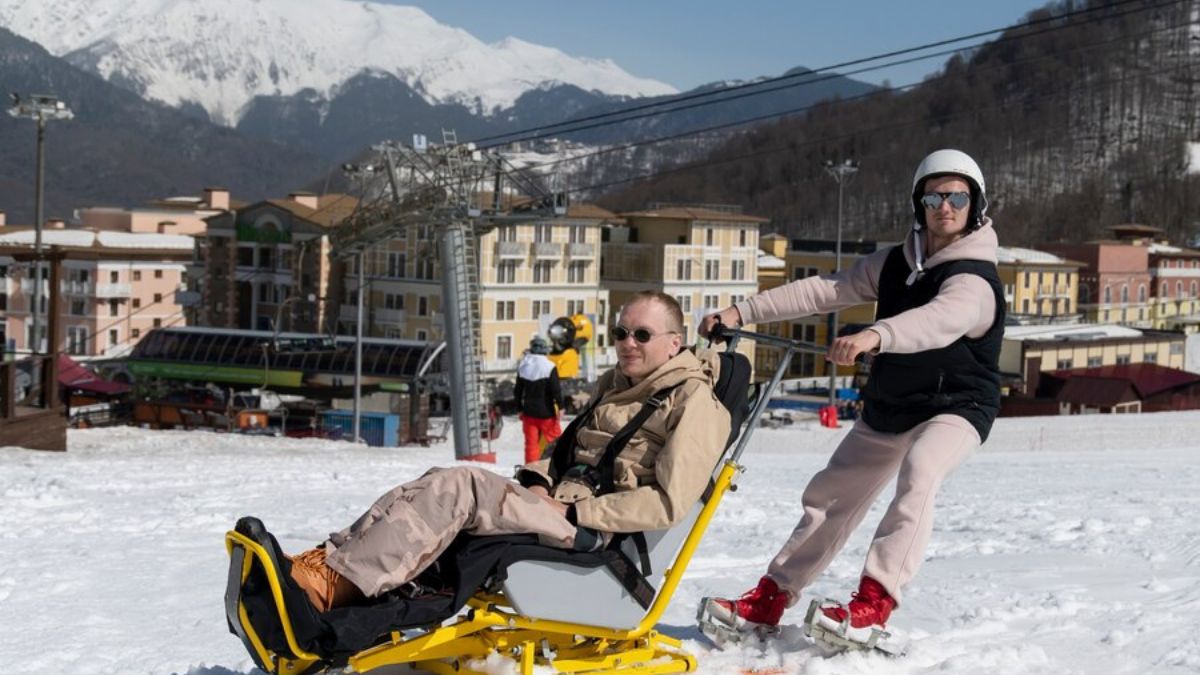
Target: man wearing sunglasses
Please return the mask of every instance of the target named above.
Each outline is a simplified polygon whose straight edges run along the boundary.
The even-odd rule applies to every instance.
[[[706,335],[718,319],[729,326],[792,319],[876,301],[876,323],[856,334],[834,339],[826,358],[836,365],[851,366],[862,355],[873,355],[870,376],[862,392],[863,413],[835,451],[826,468],[812,478],[802,497],[803,517],[756,587],[738,599],[710,599],[705,608],[710,616],[735,631],[759,631],[777,626],[783,612],[832,560],[888,482],[899,474],[898,487],[869,549],[857,592],[847,605],[823,608],[815,620],[855,641],[866,642],[874,630],[881,630],[900,601],[903,587],[916,575],[931,533],[934,498],[943,480],[985,440],[1000,406],[998,362],[1006,305],[996,267],[998,239],[986,212],[987,200],[984,176],[973,159],[958,150],[939,150],[924,158],[914,174],[912,198],[914,223],[904,243],[861,258],[852,268],[838,273],[807,278],[759,294],[705,319],[699,331]]]
[[[720,363],[715,351],[697,354],[682,347],[683,313],[673,297],[649,290],[635,295],[623,308],[613,334],[620,364],[600,378],[590,407],[539,460],[518,469],[515,483],[493,472],[470,466],[437,469],[386,493],[351,526],[331,535],[323,545],[290,558],[290,578],[304,591],[317,612],[360,602],[406,585],[437,558],[462,530],[478,535],[537,534],[544,545],[597,551],[615,534],[668,528],[681,520],[704,492],[730,433],[730,414],[713,393]],[[638,417],[641,423],[615,457],[611,473],[599,471],[609,441]],[[657,406],[645,405],[654,396]]]

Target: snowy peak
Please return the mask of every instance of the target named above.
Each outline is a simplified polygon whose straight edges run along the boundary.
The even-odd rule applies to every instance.
[[[290,96],[309,88],[327,99],[342,83],[364,70],[394,75],[434,103],[458,102],[484,115],[509,106],[525,91],[555,82],[619,96],[642,96],[675,93],[670,85],[630,75],[609,59],[578,58],[512,37],[487,45],[464,30],[441,24],[417,7],[345,0],[61,0],[54,3],[0,0],[0,24],[114,83],[173,106],[200,105],[215,121],[233,126],[255,96]]]

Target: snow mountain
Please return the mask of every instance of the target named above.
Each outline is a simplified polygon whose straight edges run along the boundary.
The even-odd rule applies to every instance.
[[[659,81],[632,76],[609,59],[580,58],[511,37],[488,45],[463,30],[439,23],[419,8],[365,1],[331,0],[62,0],[54,3],[0,0],[0,25],[45,47],[49,52],[144,97],[195,112],[203,111],[213,122],[234,127],[257,97],[289,97],[299,95],[317,102],[333,100],[346,83],[363,74],[401,81],[430,104],[458,104],[483,117],[511,106],[525,92],[564,84],[621,98],[674,94],[675,89]]]

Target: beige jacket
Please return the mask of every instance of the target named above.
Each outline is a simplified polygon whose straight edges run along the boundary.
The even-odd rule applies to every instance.
[[[609,439],[640,411],[644,402],[655,393],[678,383],[684,383],[670,393],[664,406],[653,413],[617,457],[614,469],[615,492],[597,496],[583,496],[570,484],[555,485],[549,474],[550,458],[526,465],[519,471],[531,471],[541,476],[558,499],[574,503],[578,525],[606,532],[634,532],[667,528],[680,521],[700,498],[724,450],[730,431],[730,415],[711,390],[718,377],[719,359],[716,352],[703,351],[696,355],[686,349],[635,386],[616,368],[601,376],[595,395],[602,398],[590,422],[578,432],[575,462],[594,466],[602,456]]]

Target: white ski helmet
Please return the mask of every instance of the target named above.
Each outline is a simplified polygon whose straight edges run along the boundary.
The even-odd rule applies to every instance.
[[[951,175],[960,177],[967,181],[970,186],[972,199],[967,225],[969,229],[976,229],[982,224],[988,203],[986,193],[986,186],[983,174],[976,162],[966,153],[952,149],[941,149],[930,154],[921,161],[914,174],[912,200],[914,216],[916,221],[915,229],[919,230],[925,227],[925,211],[920,199],[924,196],[924,184],[927,179],[940,176]]]

